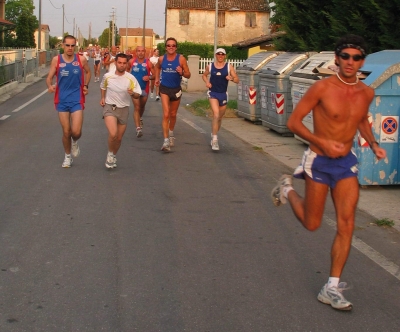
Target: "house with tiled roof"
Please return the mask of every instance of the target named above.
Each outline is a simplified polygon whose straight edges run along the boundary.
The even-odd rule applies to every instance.
[[[145,28],[145,43],[143,43],[143,28],[128,28],[122,27],[124,28],[119,28],[118,32],[120,36],[120,46],[119,44],[121,50],[134,49],[138,46],[144,46],[148,50],[152,50],[155,46],[155,34],[152,28]]]
[[[38,33],[38,29],[35,30],[34,35],[35,42],[36,46],[37,49],[42,50],[48,50],[50,49],[49,42],[50,34],[50,30],[49,25],[45,24],[42,24],[41,26],[40,33],[41,45],[38,45],[39,39]]]
[[[167,11],[166,20],[166,37],[173,37],[181,42],[186,41],[213,44],[215,36],[217,36],[217,43],[220,47],[224,45],[229,46],[237,42],[250,38],[255,38],[268,33],[269,29],[270,8],[267,0],[218,0],[217,31],[215,35],[216,11],[216,0],[166,0],[166,7]]]

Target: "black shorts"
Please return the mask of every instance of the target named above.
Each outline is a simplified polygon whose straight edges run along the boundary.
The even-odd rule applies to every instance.
[[[180,99],[182,95],[182,90],[180,86],[176,88],[171,88],[161,85],[160,85],[159,89],[159,93],[167,95],[169,97],[170,101],[175,101],[180,100]]]

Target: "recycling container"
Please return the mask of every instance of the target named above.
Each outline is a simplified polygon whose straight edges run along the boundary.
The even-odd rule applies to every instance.
[[[355,137],[354,142],[354,148],[359,161],[359,172],[358,179],[360,185],[395,185],[400,183],[399,173],[400,167],[399,149],[400,151],[399,138],[400,94],[400,50],[386,50],[368,55],[363,66],[360,71],[367,77],[362,82],[375,89],[375,96],[369,108],[369,121],[376,140],[387,153],[387,158],[378,162],[367,142],[358,133]]]
[[[266,64],[259,72],[259,86],[258,93],[260,98],[261,120],[263,125],[285,136],[294,136],[285,124],[292,112],[293,108],[291,93],[291,83],[289,77],[295,69],[299,68],[308,58],[306,54],[294,53],[283,53],[275,57]]]
[[[316,69],[322,68],[326,69],[330,66],[335,64],[335,56],[334,52],[326,51],[315,54],[309,57],[308,60],[291,74],[289,79],[292,84],[291,89],[291,94],[292,98],[293,108],[294,109],[299,101],[303,96],[312,84],[313,85],[317,81],[322,79],[325,77],[323,75],[319,75],[316,73]],[[312,110],[303,120],[303,124],[311,131],[313,131],[313,123]],[[307,144],[309,143],[296,135],[295,134],[295,138]]]
[[[237,86],[238,110],[238,116],[242,117],[251,121],[256,122],[261,121],[261,114],[259,98],[257,98],[257,93],[259,82],[258,72],[264,65],[277,56],[277,52],[260,52],[251,56],[238,67],[236,71],[239,78],[239,82]]]

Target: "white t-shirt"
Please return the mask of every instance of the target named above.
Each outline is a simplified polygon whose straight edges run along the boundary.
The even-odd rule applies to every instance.
[[[152,64],[155,65],[157,64],[159,57],[157,56],[151,56],[153,57],[149,57],[151,58],[149,59]]]
[[[122,76],[116,75],[114,71],[114,73],[109,72],[104,75],[100,85],[101,89],[106,91],[105,103],[111,105],[115,104],[118,108],[130,106],[131,98],[126,89],[132,89],[136,93],[141,94],[142,91],[138,82],[135,77],[131,74],[126,72]]]

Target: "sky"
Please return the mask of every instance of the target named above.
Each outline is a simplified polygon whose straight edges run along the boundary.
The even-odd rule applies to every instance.
[[[50,36],[62,36],[63,26],[63,14],[62,6],[64,3],[64,11],[65,15],[64,24],[64,32],[68,32],[72,35],[74,28],[74,18],[75,24],[82,34],[84,38],[88,39],[89,35],[89,26],[91,22],[91,34],[92,38],[96,38],[100,36],[104,29],[108,28],[108,21],[111,21],[112,12],[115,11],[116,25],[119,28],[125,28],[128,17],[128,28],[132,28],[143,27],[144,2],[146,2],[146,16],[145,27],[153,29],[156,34],[163,36],[165,24],[165,0],[65,0],[41,0],[41,23],[49,25],[50,31]],[[40,0],[33,0],[35,7],[34,15],[39,19],[39,4]],[[127,13],[127,3],[128,5],[128,16]]]

